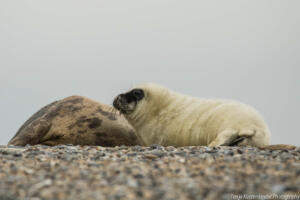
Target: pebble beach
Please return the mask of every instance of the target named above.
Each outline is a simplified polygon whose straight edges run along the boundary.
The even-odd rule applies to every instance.
[[[80,146],[64,145],[51,147],[42,145],[30,146],[23,147],[11,146],[0,146],[0,200],[28,199],[32,200],[47,199],[107,199],[112,200],[129,199],[166,199],[170,200],[181,199],[279,199],[300,199],[300,148],[279,150],[261,149],[250,147],[178,147],[163,147],[155,144],[149,147],[133,146],[134,147],[123,146],[108,148],[97,146]]]

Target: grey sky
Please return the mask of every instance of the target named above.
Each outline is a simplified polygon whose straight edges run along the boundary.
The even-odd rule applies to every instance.
[[[0,0],[0,110],[1,132],[0,144],[6,144],[26,119],[41,107],[55,100],[75,94],[86,96],[104,103],[110,104],[115,95],[141,82],[154,82],[162,84],[176,91],[200,97],[236,99],[252,105],[262,113],[269,125],[272,133],[272,143],[285,143],[299,145],[300,136],[299,132],[300,50],[300,1],[296,0],[283,1],[279,0],[220,1],[208,0],[187,1],[161,0],[108,1],[96,0],[79,1],[53,0],[24,0],[18,1]]]

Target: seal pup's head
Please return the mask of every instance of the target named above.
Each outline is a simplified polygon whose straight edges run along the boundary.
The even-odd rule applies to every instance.
[[[143,89],[137,88],[135,88],[130,91],[126,93],[119,94],[114,100],[113,102],[113,106],[122,113],[125,114],[129,114],[133,112],[137,106],[138,103],[145,98],[145,93]]]
[[[146,115],[150,115],[155,113],[162,108],[166,104],[168,97],[169,93],[170,93],[168,89],[162,86],[156,84],[150,83],[145,83],[147,84],[140,85],[136,87],[125,93],[120,94],[115,98],[113,102],[113,106],[123,114],[129,121],[136,120],[141,117]]]

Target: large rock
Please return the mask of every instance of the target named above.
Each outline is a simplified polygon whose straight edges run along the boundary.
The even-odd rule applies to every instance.
[[[9,145],[23,146],[27,144],[33,145],[38,144],[50,145],[51,146],[61,144],[86,145],[114,146],[125,145],[143,145],[142,141],[137,136],[134,129],[118,111],[111,107],[84,97],[78,96],[72,96],[52,103],[44,107],[32,116],[23,124],[14,137],[10,140]]]

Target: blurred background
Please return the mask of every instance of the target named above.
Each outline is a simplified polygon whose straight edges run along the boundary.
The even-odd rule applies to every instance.
[[[255,0],[247,1],[234,1],[198,0],[192,1],[157,0],[151,1],[139,0],[117,1],[89,0],[85,1],[69,0],[24,0],[18,1],[0,0],[0,119],[1,125],[0,144],[6,144],[19,128],[33,113],[50,102],[75,94],[85,96],[110,105],[115,95],[143,82],[153,82],[162,84],[176,91],[198,97],[236,99],[251,105],[261,112],[272,130],[272,144],[282,143],[300,145],[299,119],[300,69],[300,1],[296,0],[282,1],[278,0],[268,1]]]

